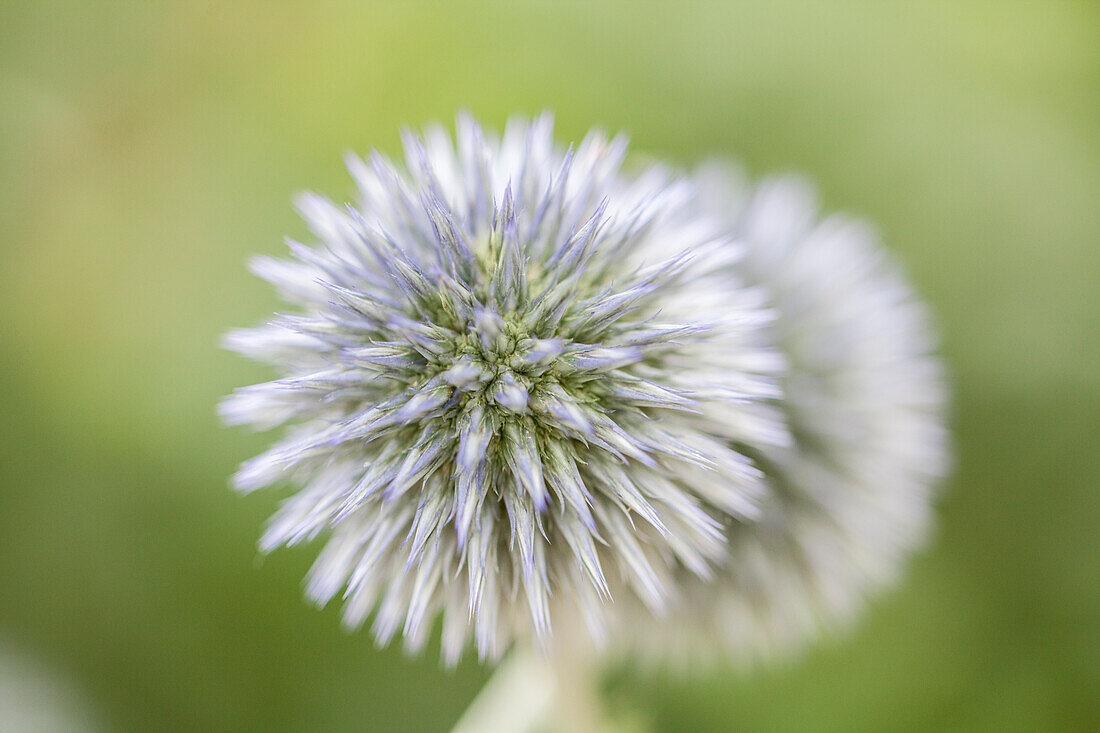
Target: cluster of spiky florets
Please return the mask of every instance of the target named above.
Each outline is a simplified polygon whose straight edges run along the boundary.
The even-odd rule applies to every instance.
[[[655,625],[646,612],[621,615],[619,631],[634,651],[687,663],[719,656],[743,661],[796,648],[820,628],[841,626],[858,612],[864,596],[893,579],[906,557],[925,535],[930,519],[933,489],[948,468],[949,454],[944,418],[946,394],[941,364],[934,354],[936,341],[925,309],[866,223],[839,216],[819,217],[812,186],[797,178],[777,178],[751,187],[728,165],[708,164],[695,173],[701,213],[721,217],[724,228],[746,251],[737,268],[747,283],[767,287],[777,315],[768,335],[787,361],[781,404],[793,438],[789,445],[754,446],[747,451],[765,472],[767,488],[756,521],[728,525],[729,546],[716,577],[706,583],[681,573],[679,603],[667,620]]]
[[[681,573],[706,578],[724,556],[727,524],[756,515],[762,476],[739,446],[761,450],[786,444],[786,431],[773,407],[782,360],[762,339],[771,315],[761,291],[743,286],[735,267],[743,252],[699,207],[694,185],[654,166],[632,176],[620,170],[626,143],[593,132],[573,151],[555,147],[549,117],[530,123],[513,121],[499,140],[460,117],[455,142],[438,127],[405,139],[407,164],[398,167],[379,154],[347,161],[360,190],[357,205],[342,208],[311,194],[299,206],[319,245],[290,244],[295,260],[257,259],[253,268],[300,310],[264,327],[231,333],[229,347],[284,369],[280,380],[240,389],[222,405],[227,422],[266,428],[293,423],[287,439],[243,466],[235,481],[244,491],[284,482],[301,488],[278,511],[261,543],[264,549],[330,534],[309,578],[308,594],[322,604],[344,591],[346,623],[357,627],[374,611],[373,632],[385,643],[400,629],[409,649],[421,649],[434,616],[442,614],[444,657],[456,660],[472,630],[479,655],[495,659],[516,634],[547,637],[553,613],[579,613],[594,635],[604,628],[613,587],[658,613],[678,594]]]

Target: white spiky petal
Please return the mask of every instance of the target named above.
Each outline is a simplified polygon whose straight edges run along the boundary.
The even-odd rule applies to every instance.
[[[768,488],[755,523],[728,525],[728,550],[714,580],[702,582],[683,573],[677,578],[682,592],[670,618],[655,626],[645,613],[626,616],[619,639],[635,652],[683,665],[720,657],[746,662],[797,648],[821,628],[840,628],[859,611],[865,596],[892,580],[908,555],[927,533],[934,490],[949,464],[944,414],[946,390],[927,313],[866,223],[834,215],[819,219],[813,188],[798,178],[776,178],[751,187],[728,165],[711,162],[696,173],[702,212],[722,217],[725,228],[747,252],[738,268],[747,282],[768,288],[778,314],[770,333],[787,362],[782,401],[793,443],[748,450],[765,472]]]
[[[294,260],[258,258],[252,268],[297,309],[265,326],[229,334],[227,346],[280,368],[280,380],[240,389],[222,404],[225,421],[265,429],[289,423],[288,437],[242,467],[235,480],[241,490],[288,483],[297,489],[273,518],[260,544],[265,551],[326,534],[327,541],[309,576],[307,593],[322,605],[343,592],[345,621],[354,628],[373,614],[373,632],[385,644],[400,632],[409,650],[422,649],[434,618],[441,615],[444,659],[455,662],[471,634],[480,656],[495,660],[515,637],[546,638],[557,615],[576,614],[596,637],[607,624],[612,594],[631,597],[654,614],[677,602],[682,575],[705,579],[726,554],[724,530],[756,515],[762,476],[745,454],[788,444],[782,417],[773,407],[782,360],[763,338],[771,318],[762,289],[744,287],[736,268],[744,250],[698,209],[699,191],[656,166],[629,175],[620,170],[626,142],[593,132],[573,151],[554,146],[551,119],[513,120],[499,139],[460,116],[454,142],[440,127],[405,136],[406,163],[397,166],[379,154],[347,160],[359,190],[356,206],[340,207],[317,195],[302,196],[298,205],[318,244],[289,243]]]

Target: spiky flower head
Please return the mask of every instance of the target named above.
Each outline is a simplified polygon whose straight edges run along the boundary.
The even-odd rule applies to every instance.
[[[767,487],[756,522],[728,524],[728,549],[713,580],[703,582],[681,573],[678,606],[657,626],[644,614],[627,615],[620,637],[631,650],[683,665],[720,657],[745,662],[797,649],[821,629],[841,629],[858,613],[866,596],[890,582],[928,530],[935,488],[948,469],[949,455],[945,418],[946,392],[942,366],[934,353],[936,341],[926,310],[867,224],[841,215],[820,216],[812,187],[799,177],[772,178],[754,187],[727,163],[709,163],[696,172],[700,211],[721,217],[724,228],[746,251],[737,268],[747,283],[769,289],[777,316],[768,333],[787,361],[781,404],[793,439],[789,445],[752,446],[748,451],[765,473]]]
[[[422,648],[434,616],[442,615],[443,658],[455,661],[472,632],[480,656],[495,659],[515,636],[548,637],[553,617],[577,614],[595,636],[603,632],[612,592],[630,595],[657,613],[676,597],[680,574],[706,577],[723,551],[725,527],[756,512],[760,475],[738,447],[784,444],[783,420],[766,404],[776,398],[781,358],[761,340],[769,318],[760,290],[743,287],[733,267],[743,253],[699,207],[695,186],[657,166],[624,173],[625,140],[593,132],[574,150],[555,147],[550,118],[511,121],[500,139],[460,116],[454,142],[440,127],[404,137],[406,164],[397,166],[378,153],[346,161],[358,187],[358,203],[342,208],[315,194],[301,197],[298,208],[318,241],[313,247],[290,241],[293,261],[259,257],[252,268],[297,309],[265,326],[229,334],[229,347],[281,369],[279,380],[240,389],[222,404],[227,422],[265,428],[291,423],[287,438],[242,467],[235,480],[242,491],[287,483],[298,490],[277,512],[260,544],[265,551],[325,534],[328,539],[308,579],[308,595],[322,605],[343,591],[345,622],[358,627],[374,610],[373,633],[385,644],[400,630],[410,651]]]

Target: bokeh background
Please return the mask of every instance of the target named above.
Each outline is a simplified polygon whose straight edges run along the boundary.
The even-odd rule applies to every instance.
[[[939,504],[939,530],[898,589],[879,597],[849,639],[823,641],[798,660],[749,675],[720,671],[681,679],[618,669],[606,681],[610,702],[661,731],[1063,731],[1100,729],[1100,60],[1100,6],[1093,2],[571,3],[158,2],[5,1],[0,9],[0,663],[0,726],[94,724],[99,730],[440,731],[450,728],[490,672],[471,662],[444,672],[433,655],[415,661],[340,630],[335,609],[319,611],[302,602],[300,584],[315,548],[258,556],[254,544],[276,495],[235,496],[226,485],[232,470],[271,439],[219,426],[214,404],[234,387],[268,378],[265,369],[218,349],[223,330],[259,322],[279,306],[269,288],[245,271],[249,253],[281,253],[283,235],[307,235],[288,202],[300,188],[350,196],[340,156],[347,149],[397,151],[399,125],[449,120],[464,107],[498,128],[510,113],[556,110],[560,138],[577,139],[591,124],[631,133],[635,149],[689,164],[714,151],[738,157],[752,174],[800,169],[818,182],[825,205],[873,219],[937,314],[953,381],[957,469]]]

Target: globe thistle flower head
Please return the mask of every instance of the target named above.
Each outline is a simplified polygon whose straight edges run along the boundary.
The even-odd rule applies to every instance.
[[[706,577],[722,553],[724,524],[755,514],[761,475],[733,445],[781,445],[787,439],[781,419],[766,403],[779,396],[775,378],[783,362],[760,338],[771,316],[760,290],[742,287],[733,268],[743,252],[694,206],[694,186],[658,167],[624,174],[625,140],[592,133],[574,150],[555,146],[550,117],[510,122],[500,139],[460,116],[454,143],[440,127],[404,136],[406,163],[401,167],[378,153],[346,161],[359,189],[357,205],[340,207],[317,195],[305,195],[298,206],[319,244],[289,243],[294,259],[257,258],[252,268],[297,309],[265,326],[229,334],[228,347],[279,367],[282,379],[237,390],[221,406],[225,421],[264,429],[290,423],[287,438],[242,466],[234,481],[242,491],[280,483],[298,488],[273,518],[260,544],[264,550],[328,535],[308,580],[307,594],[322,605],[343,592],[345,623],[355,628],[373,614],[373,633],[384,644],[400,632],[409,651],[422,649],[435,616],[442,615],[443,658],[453,663],[472,633],[480,657],[496,659],[514,636],[549,637],[552,614],[577,613],[597,638],[606,625],[612,593],[633,595],[651,613],[661,613],[677,592],[677,573]]]
[[[728,548],[712,581],[703,582],[682,574],[678,606],[670,621],[655,626],[643,612],[621,626],[621,641],[635,652],[680,665],[719,659],[747,662],[797,650],[822,629],[842,629],[860,612],[865,598],[894,580],[904,562],[928,533],[935,489],[949,468],[945,381],[928,312],[867,223],[843,215],[820,215],[812,186],[798,177],[779,177],[752,186],[728,163],[708,163],[695,173],[701,211],[720,217],[727,232],[744,248],[745,256],[735,267],[747,283],[768,289],[777,317],[768,327],[769,337],[786,360],[781,404],[793,438],[788,445],[757,445],[747,450],[765,473],[766,490],[755,522],[728,525]]]

